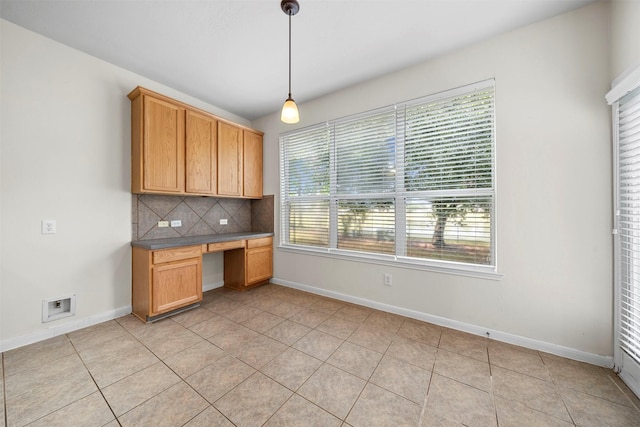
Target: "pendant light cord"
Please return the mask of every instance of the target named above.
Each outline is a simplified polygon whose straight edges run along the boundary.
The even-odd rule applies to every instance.
[[[291,11],[288,13],[289,17],[289,84],[288,97],[291,98],[291,18],[292,16]]]

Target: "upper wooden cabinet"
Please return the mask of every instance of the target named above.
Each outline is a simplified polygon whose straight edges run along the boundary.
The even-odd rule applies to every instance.
[[[243,196],[250,198],[262,198],[263,194],[263,139],[262,135],[248,130],[244,130],[243,135],[243,174]]]
[[[233,196],[239,197],[243,195],[243,133],[241,128],[225,123],[219,123],[218,136],[219,141],[218,148],[218,195]]]
[[[132,131],[131,142],[132,170],[131,191],[135,193],[219,196],[226,197],[262,198],[262,133],[224,120],[204,111],[137,86],[129,95],[131,102]]]
[[[191,193],[217,195],[217,159],[218,121],[211,117],[187,109],[186,114],[186,192]]]

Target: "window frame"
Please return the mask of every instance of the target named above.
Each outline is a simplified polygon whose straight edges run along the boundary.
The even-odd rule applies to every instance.
[[[283,251],[383,265],[444,273],[495,280],[500,280],[503,275],[498,273],[497,250],[497,201],[496,162],[497,154],[495,86],[495,78],[482,81],[392,105],[285,132],[279,135],[280,186],[279,218],[280,232],[278,249]],[[491,187],[465,190],[442,190],[443,194],[449,196],[457,192],[467,196],[482,196],[490,199],[492,208],[489,218],[491,254],[490,265],[477,264],[406,256],[406,231],[407,225],[405,200],[412,198],[426,197],[421,192],[404,190],[404,157],[405,129],[397,129],[404,126],[406,109],[418,105],[475,93],[488,89],[492,89],[492,134]],[[394,224],[396,249],[394,255],[371,252],[363,252],[341,249],[337,245],[338,224],[336,203],[345,197],[336,190],[336,178],[335,155],[336,147],[334,131],[335,125],[384,113],[391,108],[395,111],[396,170],[395,175],[396,185],[394,193],[367,193],[359,196],[367,199],[390,198],[394,200],[395,219]],[[288,137],[307,131],[326,129],[328,133],[330,186],[329,193],[325,195],[299,197],[295,200],[327,200],[329,204],[329,247],[311,246],[289,243],[288,211],[287,204],[291,197],[285,195],[288,188],[287,175],[285,171],[284,144]],[[432,192],[427,198],[433,198]]]

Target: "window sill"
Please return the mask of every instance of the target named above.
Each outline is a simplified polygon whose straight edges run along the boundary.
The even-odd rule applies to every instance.
[[[404,268],[470,277],[499,281],[503,278],[503,274],[497,272],[494,266],[475,266],[452,262],[443,261],[437,262],[412,258],[400,257],[392,255],[357,253],[355,252],[335,249],[315,248],[291,245],[280,245],[277,249],[288,252],[332,258],[353,261]]]

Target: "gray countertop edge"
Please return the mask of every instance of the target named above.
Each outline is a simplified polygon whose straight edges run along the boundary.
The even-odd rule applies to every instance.
[[[168,238],[141,240],[136,240],[131,242],[131,246],[140,247],[149,250],[154,250],[188,246],[212,243],[217,243],[237,240],[258,238],[274,236],[274,233],[268,232],[239,232],[233,233],[193,236]]]

